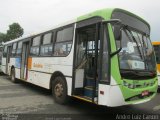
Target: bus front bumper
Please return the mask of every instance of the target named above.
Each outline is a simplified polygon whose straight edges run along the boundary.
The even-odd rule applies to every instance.
[[[99,92],[100,94],[100,91],[104,91],[104,93],[107,93],[103,95],[99,94],[99,96],[98,104],[101,105],[112,107],[122,106],[124,105],[137,104],[144,103],[151,100],[153,98],[154,98],[157,92],[157,88],[158,84],[157,86],[158,83],[157,82],[152,86],[144,88],[140,88],[134,89],[126,88],[125,86],[121,85],[107,85],[99,84]],[[141,95],[144,90],[145,92],[145,90],[149,91],[149,95],[148,96],[140,97],[140,95]]]

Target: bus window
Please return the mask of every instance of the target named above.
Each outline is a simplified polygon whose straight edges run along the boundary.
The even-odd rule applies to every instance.
[[[7,54],[7,46],[4,46],[3,55],[4,58],[6,58]]]
[[[22,50],[22,42],[21,40],[18,44],[17,51],[17,56],[21,56]]]
[[[16,55],[17,43],[13,43],[13,45],[11,55],[13,57],[17,56]]]
[[[57,32],[56,43],[55,42],[54,52],[54,56],[66,56],[70,53],[72,44],[73,31],[73,27],[70,27],[66,28]]]
[[[53,45],[51,43],[52,33],[48,33],[44,35],[43,38],[42,44],[41,47],[40,55],[43,56],[48,56],[52,55],[52,51]]]
[[[38,56],[39,54],[39,47],[41,39],[41,36],[38,36],[34,38],[33,37],[32,44],[30,52],[30,55],[33,56]]]

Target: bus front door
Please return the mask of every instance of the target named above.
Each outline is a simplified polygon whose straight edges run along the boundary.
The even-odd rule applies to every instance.
[[[76,29],[76,37],[75,52],[76,52],[74,57],[75,61],[74,68],[75,71],[74,72],[75,77],[74,80],[75,80],[74,85],[74,93],[75,97],[81,97],[84,99],[90,100],[92,102],[96,103],[98,98],[98,73],[99,69],[98,66],[99,54],[100,34],[99,36],[100,24],[98,23],[96,23],[89,25],[87,24],[90,23],[92,22],[87,22],[86,21],[87,25],[84,26],[80,26],[80,27]],[[81,24],[84,25],[84,24],[85,23]]]
[[[11,46],[8,46],[7,49],[6,64],[6,74],[9,74],[10,72],[9,73],[10,61],[11,50]]]
[[[21,64],[20,77],[21,79],[26,80],[27,80],[28,74],[27,66],[28,62],[29,48],[29,42],[24,42],[22,46],[22,53]]]

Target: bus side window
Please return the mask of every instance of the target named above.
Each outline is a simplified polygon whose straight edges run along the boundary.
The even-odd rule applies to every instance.
[[[16,55],[17,43],[13,43],[11,55],[13,57],[17,56]]]
[[[70,53],[72,45],[73,35],[73,27],[66,27],[68,28],[64,28],[63,30],[60,30],[57,32],[55,45],[54,47],[54,51],[53,55],[56,56],[66,56]]]
[[[52,54],[52,49],[53,47],[51,39],[52,39],[52,33],[48,33],[44,35],[43,38],[42,45],[41,46],[40,55],[43,56],[51,56]]]
[[[4,58],[6,58],[7,54],[7,46],[4,46],[3,55]]]
[[[22,50],[22,41],[20,41],[19,43],[18,41],[17,53],[16,52],[17,56],[21,56]]]
[[[39,48],[41,40],[41,36],[36,36],[38,37],[34,37],[32,41],[32,44],[30,50],[30,55],[33,56],[38,56],[39,54]]]

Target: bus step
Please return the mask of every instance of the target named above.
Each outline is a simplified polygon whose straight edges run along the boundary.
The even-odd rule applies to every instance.
[[[73,95],[74,98],[75,96],[75,98],[83,100],[89,102],[93,103],[92,100],[92,98],[85,96]]]
[[[86,86],[84,89],[84,96],[86,96],[92,98],[92,95],[94,91],[93,90],[93,86]],[[97,97],[98,91],[97,89],[95,94]]]
[[[97,104],[98,100],[97,102],[97,97],[94,98],[94,102],[93,102],[91,97],[85,96],[73,95],[73,97],[79,99],[89,102],[96,104]]]

